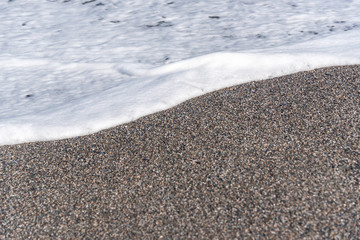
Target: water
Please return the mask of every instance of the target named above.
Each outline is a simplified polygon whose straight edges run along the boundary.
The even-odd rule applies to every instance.
[[[136,119],[142,116],[166,109],[193,97],[215,90],[249,81],[258,80],[325,66],[360,63],[360,1],[352,0],[275,1],[265,0],[200,0],[196,1],[174,0],[139,0],[135,1],[91,0],[14,0],[0,2],[0,145],[42,140],[58,139],[91,133]]]

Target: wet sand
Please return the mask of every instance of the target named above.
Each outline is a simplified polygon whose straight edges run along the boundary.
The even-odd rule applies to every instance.
[[[175,107],[140,119],[136,121],[94,134],[65,140],[31,143],[0,147],[0,239],[48,238],[151,239],[299,239],[356,239],[360,238],[360,66],[343,66],[298,73],[273,79],[248,83],[207,94],[187,101]]]

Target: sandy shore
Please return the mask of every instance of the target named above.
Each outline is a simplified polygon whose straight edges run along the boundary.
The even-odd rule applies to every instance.
[[[169,239],[178,238],[206,239],[219,238],[287,239],[292,238],[359,239],[360,233],[360,66],[346,66],[309,71],[264,81],[254,82],[218,91],[190,100],[171,109],[142,118],[134,122],[87,136],[64,140],[0,147],[0,239],[48,238],[116,238],[120,239],[159,238]]]

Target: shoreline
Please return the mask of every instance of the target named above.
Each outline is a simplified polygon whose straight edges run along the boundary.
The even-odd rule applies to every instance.
[[[189,100],[172,108],[143,117],[135,121],[89,135],[61,140],[0,146],[1,179],[0,186],[2,223],[0,227],[0,238],[62,237],[137,238],[313,238],[360,238],[360,161],[360,65],[325,68],[302,72],[266,80],[250,82],[209,93]]]

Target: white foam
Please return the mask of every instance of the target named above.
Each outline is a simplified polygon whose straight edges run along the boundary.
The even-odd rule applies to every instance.
[[[190,98],[215,90],[249,81],[265,79],[301,71],[328,66],[360,63],[360,18],[357,13],[360,7],[356,0],[339,3],[335,1],[298,1],[294,3],[283,1],[276,2],[264,0],[242,1],[217,1],[213,0],[192,2],[174,1],[138,1],[134,2],[102,1],[105,5],[96,5],[98,1],[86,4],[79,1],[66,2],[29,1],[0,2],[0,18],[4,41],[0,45],[0,90],[0,145],[33,141],[59,139],[87,134],[134,120],[142,116],[169,108]]]

